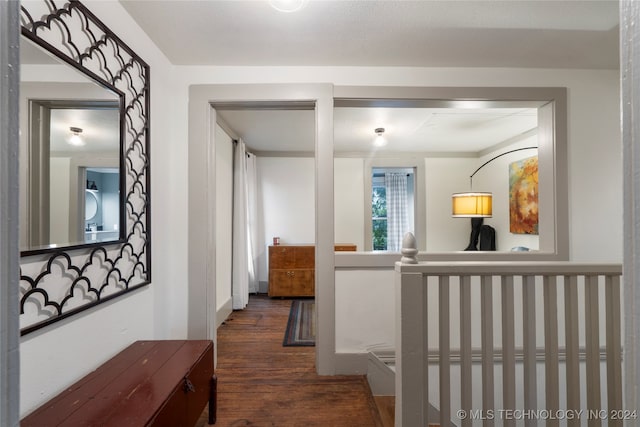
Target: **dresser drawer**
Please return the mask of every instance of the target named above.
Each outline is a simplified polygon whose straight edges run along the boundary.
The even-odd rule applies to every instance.
[[[269,246],[269,269],[286,269],[295,267],[295,248],[290,246]]]

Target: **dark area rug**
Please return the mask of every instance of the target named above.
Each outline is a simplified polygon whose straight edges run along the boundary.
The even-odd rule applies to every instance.
[[[315,346],[315,302],[312,298],[308,300],[293,300],[291,306],[284,339],[283,346]]]

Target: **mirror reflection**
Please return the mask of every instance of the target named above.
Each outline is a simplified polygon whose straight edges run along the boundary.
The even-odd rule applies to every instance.
[[[49,55],[23,37],[21,43],[22,78],[20,92],[21,123],[20,214],[21,218],[20,247],[23,254],[88,244],[118,241],[123,237],[123,178],[121,174],[121,100],[118,94],[97,84],[70,66]]]
[[[86,168],[86,174],[85,205],[84,228],[85,237],[84,238],[86,242],[101,242],[114,240],[118,239],[120,226],[119,221],[119,172],[117,168]]]

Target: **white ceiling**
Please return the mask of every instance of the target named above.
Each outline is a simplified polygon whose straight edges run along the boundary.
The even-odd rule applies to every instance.
[[[106,109],[87,108],[81,109],[64,108],[60,109],[56,108],[51,110],[51,131],[50,148],[52,152],[78,152],[85,153],[90,151],[111,152],[116,155],[119,151],[120,119],[118,108]],[[77,127],[83,130],[80,136],[85,143],[85,146],[75,146],[68,143],[71,134],[70,127]]]
[[[307,0],[304,9],[294,13],[282,13],[271,8],[266,0],[120,0],[124,7],[174,64],[220,65],[449,66],[533,67],[614,69],[618,67],[618,2],[614,0],[461,0],[457,1],[355,0]],[[476,153],[524,134],[537,126],[536,111],[531,109],[336,108],[334,120],[335,148],[337,152],[373,151],[374,128],[384,127],[388,145],[374,150],[388,151]],[[256,151],[314,152],[315,116],[313,110],[229,110],[219,112],[224,121]],[[113,144],[113,135],[100,139],[108,132],[97,128],[104,126],[117,129],[117,115],[110,118],[90,118],[90,110],[60,110],[58,142],[68,139],[70,126],[84,127],[83,136],[91,143],[82,149],[104,149],[103,143]],[[41,62],[43,57],[25,43],[21,45],[24,63]],[[65,142],[61,150],[75,149]]]
[[[389,151],[444,153],[479,153],[537,128],[537,110],[529,108],[525,109],[505,108],[483,109],[425,108],[336,108],[334,118],[336,124],[334,128],[335,150],[340,152]],[[387,143],[384,147],[375,147],[373,143],[376,127],[385,128],[384,137]],[[370,123],[379,123],[371,128]]]
[[[617,0],[461,0],[457,1],[353,0],[307,0],[302,10],[292,13],[283,13],[271,8],[267,0],[119,0],[125,8],[175,65],[264,66],[379,66],[589,68],[600,69],[615,69],[619,68],[618,41],[619,8]],[[375,127],[385,127],[388,145],[380,150],[409,151],[478,152],[524,133],[536,126],[535,110],[453,110],[354,108],[336,108],[334,121],[336,152],[371,151]],[[219,111],[225,122],[256,151],[314,151],[314,111],[234,111]]]
[[[468,154],[477,155],[483,151],[529,133],[537,127],[537,110],[530,108],[493,108],[471,109],[437,108],[385,108],[341,107],[334,110],[334,150],[341,153],[385,152],[416,152]],[[315,137],[315,114],[313,110],[217,110],[219,117],[231,131],[242,138],[250,149],[259,152],[279,151],[300,152],[313,152]],[[385,128],[384,137],[388,143],[382,147],[374,146],[375,130],[378,126]]]
[[[104,152],[118,153],[120,139],[120,116],[118,107],[96,107],[91,101],[79,100],[62,100],[61,104],[68,104],[64,107],[58,107],[51,105],[50,130],[50,150],[54,152],[71,153]],[[59,64],[65,67],[72,73],[80,73],[75,69],[62,62],[56,57],[47,52],[24,37],[20,37],[20,62],[25,65],[36,64]],[[72,134],[69,127],[77,127],[83,130],[79,135],[86,145],[78,146],[70,144],[69,140]],[[117,95],[105,89],[104,94],[104,99],[118,100]],[[87,81],[91,80],[84,74],[81,79]],[[59,102],[54,100],[54,104]],[[73,107],[69,108],[72,103]]]
[[[174,64],[191,65],[240,65],[413,66],[581,68],[618,69],[618,0],[419,0],[307,0],[302,10],[292,13],[281,13],[270,7],[267,0],[120,0],[126,9]]]

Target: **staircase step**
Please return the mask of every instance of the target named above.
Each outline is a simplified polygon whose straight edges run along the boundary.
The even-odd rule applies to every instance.
[[[373,396],[383,425],[383,427],[394,427],[395,423],[395,396]]]
[[[374,352],[370,352],[368,358],[368,362],[367,379],[374,396],[395,396],[395,351],[391,350],[379,350]]]
[[[395,350],[391,349],[382,349],[369,352],[367,378],[371,390],[382,418],[383,416],[383,410],[388,412],[388,409],[381,410],[377,400],[384,402],[393,399],[393,407],[395,412]],[[429,420],[439,420],[440,416],[440,411],[431,404],[428,410],[429,414],[428,416]],[[440,427],[440,423],[429,423],[427,427]],[[454,423],[450,422],[448,427],[457,427]]]

